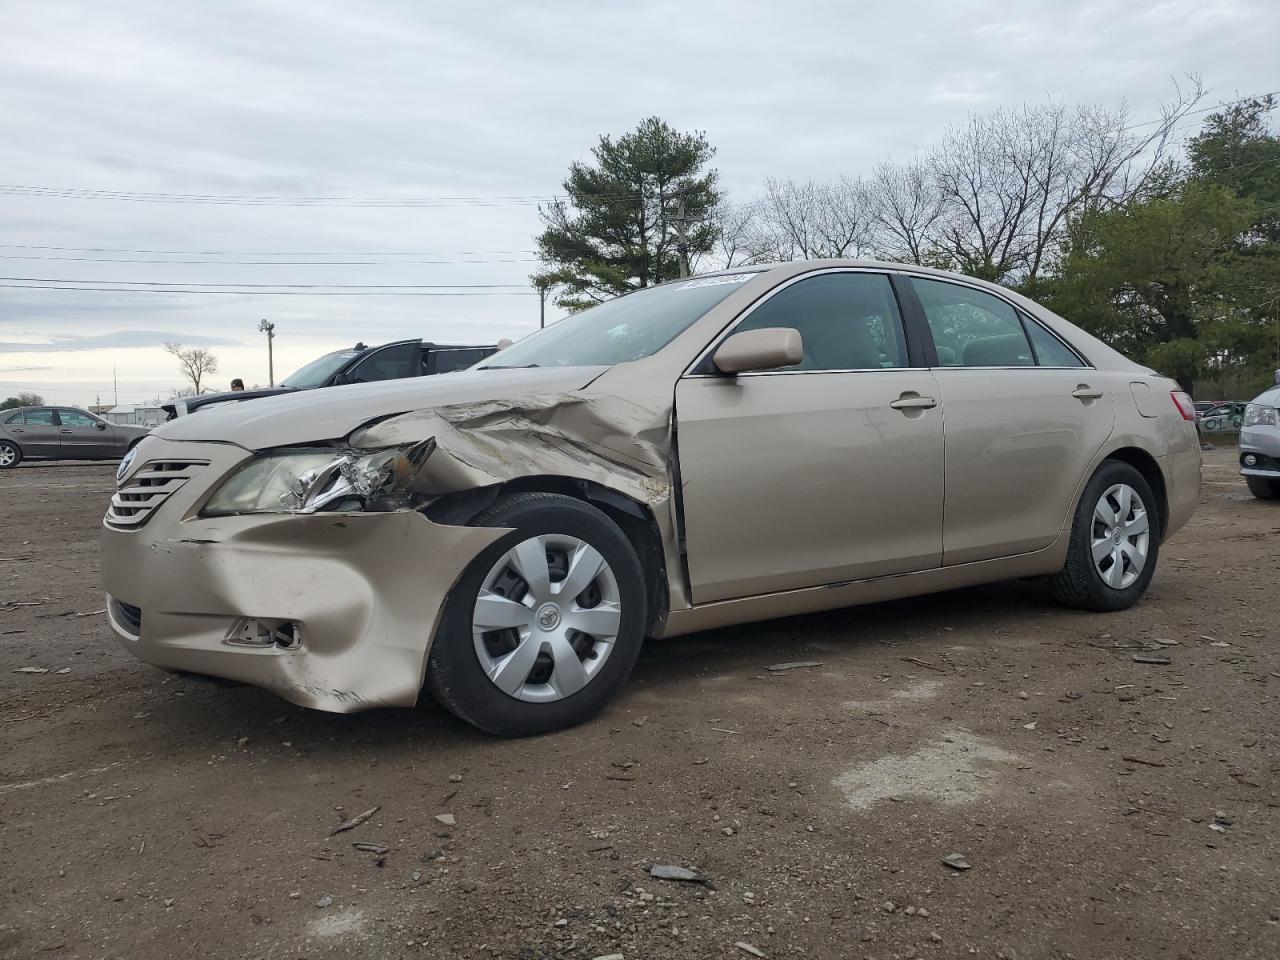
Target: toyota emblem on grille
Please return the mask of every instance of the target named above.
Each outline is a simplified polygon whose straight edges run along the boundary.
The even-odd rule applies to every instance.
[[[137,453],[136,448],[128,451],[118,466],[116,473],[117,482],[122,481],[135,459]]]

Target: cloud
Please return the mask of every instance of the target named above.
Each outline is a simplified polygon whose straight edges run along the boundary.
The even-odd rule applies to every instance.
[[[13,365],[11,366],[0,366],[0,373],[11,373],[22,372],[43,371],[55,368],[45,365]]]
[[[124,330],[111,333],[95,335],[56,335],[43,342],[0,342],[0,351],[19,352],[58,352],[91,350],[109,348],[132,348],[160,346],[167,342],[177,341],[187,346],[218,346],[239,345],[242,341],[223,338],[155,331]],[[15,368],[6,369],[44,369],[36,367]]]

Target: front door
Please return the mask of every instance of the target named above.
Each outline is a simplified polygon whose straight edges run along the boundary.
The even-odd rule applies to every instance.
[[[729,376],[695,373],[679,380],[676,391],[676,425],[685,539],[693,601],[699,603],[938,567],[942,552],[942,413],[932,372],[913,366],[907,352],[899,308],[886,274],[833,270],[788,283],[752,309],[732,331],[788,326],[801,332],[805,360],[795,367]]]
[[[1026,553],[1048,546],[1058,537],[1071,514],[1076,488],[1114,427],[1114,400],[1107,382],[1049,330],[1001,298],[976,288],[937,279],[911,278],[912,287],[919,296],[940,361],[935,373],[946,412],[944,563],[949,565]]]
[[[63,459],[105,459],[124,454],[118,448],[118,439],[115,430],[105,423],[79,410],[59,408],[57,412],[60,421],[61,455]]]

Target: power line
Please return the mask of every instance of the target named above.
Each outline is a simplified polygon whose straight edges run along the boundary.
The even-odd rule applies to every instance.
[[[209,283],[182,281],[136,281],[57,278],[0,277],[1,282],[40,283],[81,284],[97,285],[112,284],[121,286],[162,287],[179,286],[209,288],[241,288],[324,289],[423,289],[429,290],[476,289],[494,290],[505,289],[524,289],[527,284],[335,284],[247,283],[231,282]]]
[[[345,266],[446,265],[528,263],[540,262],[534,258],[484,259],[401,260],[243,260],[111,258],[25,254],[0,254],[0,259],[157,265],[256,265],[276,266],[280,265],[327,266]]]
[[[90,253],[121,253],[184,256],[325,256],[387,257],[410,256],[498,256],[538,253],[531,249],[486,251],[281,251],[172,250],[131,248],[83,247],[25,244],[0,244],[0,248]]]
[[[533,291],[511,291],[459,292],[387,290],[296,290],[280,289],[262,290],[167,288],[142,287],[138,288],[91,286],[63,286],[47,284],[32,284],[0,283],[0,289],[26,289],[31,290],[145,294],[193,294],[239,296],[389,296],[434,297],[505,296],[537,296]]]
[[[21,196],[60,199],[107,200],[149,203],[194,204],[246,206],[395,208],[485,207],[534,206],[556,200],[555,195],[452,197],[448,196],[384,198],[351,196],[307,197],[179,194],[17,184],[0,184],[0,195]],[[641,193],[630,192],[615,194],[597,194],[599,199],[635,199],[641,197]]]

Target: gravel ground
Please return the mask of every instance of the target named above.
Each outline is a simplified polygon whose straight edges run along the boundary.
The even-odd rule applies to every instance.
[[[476,733],[433,706],[342,717],[306,711],[256,689],[166,674],[130,659],[113,641],[99,608],[97,525],[113,482],[108,465],[24,465],[0,477],[0,957],[455,958],[744,958],[748,957],[1273,958],[1280,956],[1280,803],[1277,723],[1280,505],[1252,500],[1234,471],[1231,449],[1208,451],[1201,511],[1168,546],[1147,600],[1127,613],[1092,616],[1056,609],[1035,583],[1013,583],[649,643],[626,693],[593,724],[536,740],[498,741]],[[692,867],[705,882],[659,880],[647,873],[651,864]],[[342,822],[372,809],[365,823],[334,835]],[[962,854],[971,869],[946,866],[947,855]],[[1135,655],[1164,655],[1169,664],[1135,662]],[[817,664],[770,672],[787,660]]]

